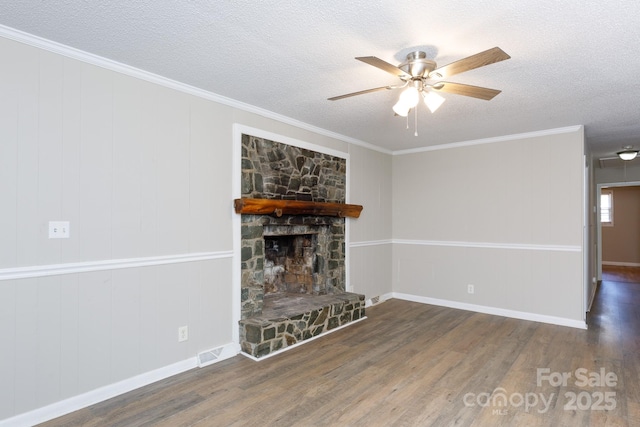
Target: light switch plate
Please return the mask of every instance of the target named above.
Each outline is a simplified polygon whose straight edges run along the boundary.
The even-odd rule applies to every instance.
[[[70,221],[49,221],[49,239],[62,238],[70,238]]]

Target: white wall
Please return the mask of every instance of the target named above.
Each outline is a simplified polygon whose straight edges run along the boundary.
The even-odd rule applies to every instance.
[[[391,265],[392,252],[391,237],[391,211],[392,163],[391,156],[352,145],[350,149],[350,169],[351,203],[362,204],[364,208],[360,218],[349,223],[350,229],[351,246],[349,262],[350,284],[355,292],[364,294],[367,300],[376,297],[389,297],[392,290]]]
[[[185,368],[200,351],[230,344],[237,326],[233,321],[233,272],[232,197],[233,123],[239,123],[349,153],[353,167],[350,202],[365,205],[361,219],[352,221],[352,242],[369,242],[390,237],[390,212],[370,208],[390,199],[390,156],[361,147],[352,150],[346,142],[197,96],[0,37],[0,201],[0,337],[0,420],[154,372]],[[391,287],[384,261],[377,261],[379,275],[366,270],[358,256],[370,248],[358,248],[350,278],[354,292],[389,292]],[[47,239],[47,225],[50,220],[69,220],[72,238],[62,240]],[[189,325],[189,341],[177,343],[177,327]]]
[[[617,168],[613,167],[605,168],[600,168],[597,159],[594,159],[594,164],[595,180],[596,184],[621,183],[634,183],[640,181],[640,165],[629,166]]]
[[[169,89],[2,38],[0,50],[4,65],[0,71],[1,146],[2,172],[0,191],[2,195],[0,255],[0,299],[2,309],[0,355],[1,419],[186,359],[203,350],[231,342],[230,246],[231,189],[229,185],[231,151],[230,109]],[[48,240],[47,225],[50,220],[70,220],[71,239]],[[190,325],[190,341],[177,343],[177,326]],[[186,255],[193,262],[175,262]],[[196,254],[204,254],[204,259],[195,261]]]
[[[584,320],[583,297],[583,131],[580,126],[558,132],[468,146],[393,156],[393,221],[394,292],[425,301],[432,299],[445,304],[490,308],[496,312],[506,310],[515,315],[560,323],[579,324]],[[467,284],[475,285],[474,295],[467,293]]]

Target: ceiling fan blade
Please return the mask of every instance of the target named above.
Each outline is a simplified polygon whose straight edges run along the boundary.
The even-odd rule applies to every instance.
[[[493,89],[475,86],[448,82],[438,82],[432,86],[435,90],[443,92],[472,97],[486,100],[490,100],[500,93],[500,90]]]
[[[369,89],[351,93],[333,97],[329,98],[328,99],[328,100],[333,101],[354,96],[370,93],[379,91],[387,89],[392,89],[392,87],[388,86],[383,86],[385,87],[381,87]]]
[[[401,69],[391,64],[376,57],[372,56],[365,57],[356,57],[355,59],[359,60],[394,75],[401,78],[405,78],[410,79],[411,77],[410,75]]]
[[[511,57],[498,47],[493,48],[443,66],[430,73],[430,76],[435,77],[447,77],[474,69],[494,63],[505,60]]]

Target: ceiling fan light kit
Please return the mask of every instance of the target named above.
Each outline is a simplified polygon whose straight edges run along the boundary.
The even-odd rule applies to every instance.
[[[490,49],[438,68],[436,62],[427,58],[426,53],[421,51],[412,52],[407,55],[406,61],[396,66],[373,56],[355,58],[359,60],[396,76],[403,82],[397,86],[386,86],[364,90],[334,97],[328,99],[332,101],[383,90],[406,89],[401,93],[397,102],[392,108],[395,114],[406,118],[410,110],[416,109],[421,98],[432,113],[436,111],[446,99],[434,92],[436,91],[455,94],[486,100],[490,100],[501,92],[500,90],[442,81],[440,79],[494,63],[508,59],[511,57],[498,47]]]
[[[414,108],[418,103],[420,98],[420,94],[418,89],[414,86],[410,86],[403,91],[400,95],[398,102],[393,106],[393,111],[400,116],[406,117],[410,109]]]
[[[428,108],[433,113],[444,103],[446,99],[439,95],[433,92],[429,91],[430,92],[423,92],[424,101]]]
[[[408,115],[409,111],[417,106],[421,98],[432,113],[436,111],[444,102],[445,98],[431,91],[427,91],[422,81],[418,80],[413,80],[411,85],[400,94],[398,101],[392,108],[395,113],[400,116],[405,117]]]
[[[617,152],[617,156],[618,155],[620,159],[627,161],[635,159],[638,154],[638,150],[634,150],[632,146],[625,146],[624,148],[623,146],[623,151]]]

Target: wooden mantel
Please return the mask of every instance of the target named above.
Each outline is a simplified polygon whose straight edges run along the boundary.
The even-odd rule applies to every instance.
[[[292,215],[309,215],[324,216],[347,217],[358,218],[364,206],[358,205],[338,203],[318,202],[287,200],[243,198],[242,198],[234,200],[235,212],[239,214],[272,214],[280,218],[283,214]]]

